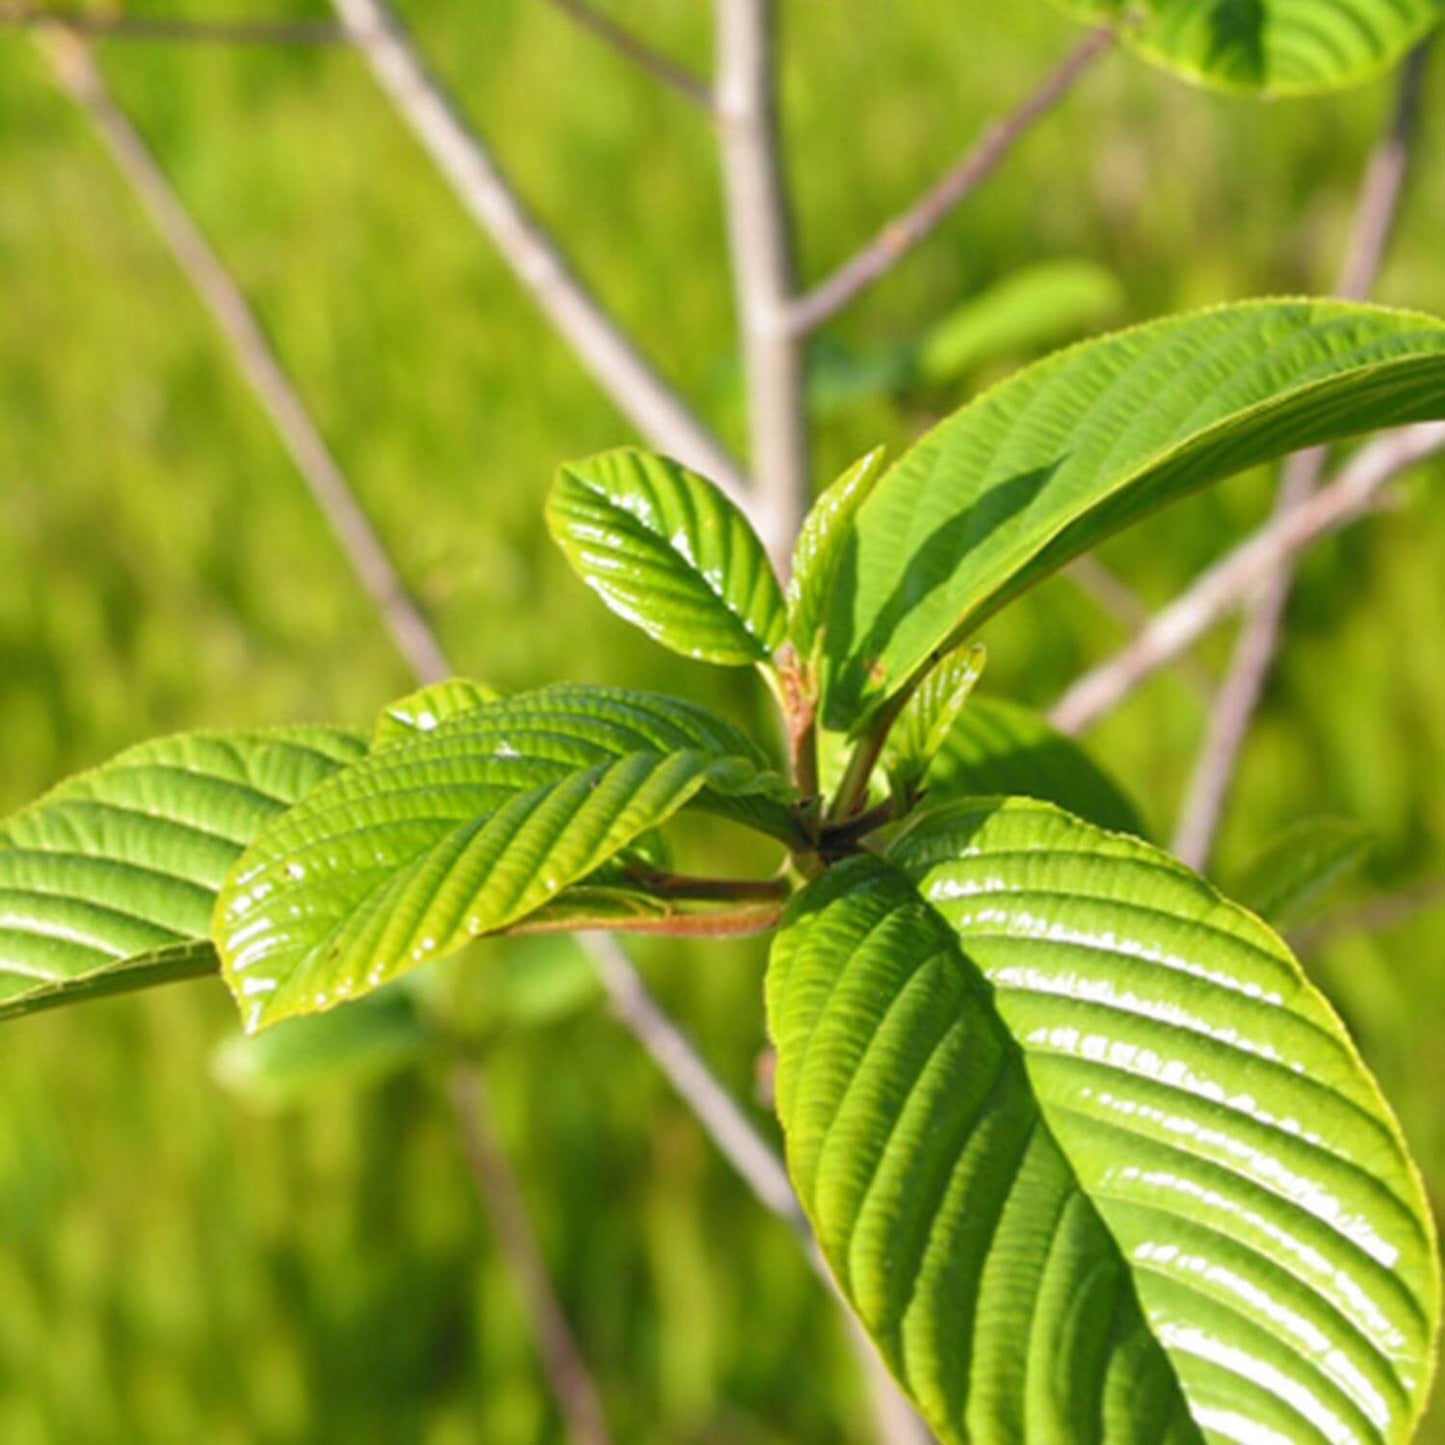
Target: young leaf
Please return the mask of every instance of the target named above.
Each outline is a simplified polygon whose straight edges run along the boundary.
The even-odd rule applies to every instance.
[[[765,761],[741,735],[705,712],[674,700],[608,689],[558,687],[515,696],[458,716],[412,742],[394,745],[333,780],[262,832],[232,871],[218,899],[213,927],[225,975],[252,1030],[368,992],[421,962],[455,951],[473,937],[500,931],[542,909],[689,803],[791,831],[792,820]]]
[[[359,1088],[380,1082],[411,1067],[425,1057],[435,1042],[411,997],[397,988],[357,1001],[353,1006],[322,1016],[297,1019],[257,1037],[232,1036],[215,1050],[210,1068],[221,1086],[263,1108],[284,1108],[307,1104],[322,1092]]]
[[[371,741],[371,751],[375,752],[399,742],[413,738],[419,733],[429,732],[452,717],[487,705],[497,699],[498,693],[485,685],[465,678],[453,678],[446,681],[426,686],[386,706],[375,724]]]
[[[667,459],[628,447],[562,466],[546,507],[550,531],[575,571],[613,610],[668,648],[685,656],[728,667],[766,662],[784,639],[785,616],[781,593],[766,553],[747,520],[711,482]]]
[[[336,729],[298,728],[250,733],[183,735],[142,744],[63,784],[0,826],[0,1018],[213,971],[217,962],[206,940],[214,897],[227,870],[263,825],[365,751],[362,738]]]
[[[911,793],[922,778],[962,714],[985,665],[986,652],[981,644],[959,648],[939,662],[914,692],[890,732],[884,754],[884,764],[896,792]]]
[[[1085,342],[1015,376],[940,424],[889,470],[859,509],[825,616],[825,724],[840,730],[856,729],[941,646],[965,636],[988,615],[1044,576],[1159,507],[1259,462],[1376,427],[1445,416],[1445,325],[1423,316],[1334,302],[1268,301],[1219,308]]]
[[[1302,820],[1281,832],[1234,880],[1230,891],[1239,901],[1278,928],[1292,927],[1310,919],[1335,886],[1360,868],[1370,852],[1376,837],[1370,828],[1352,820],[1325,817]]]
[[[1054,804],[1102,828],[1143,837],[1146,831],[1133,802],[1080,745],[1054,730],[1044,718],[1032,710],[997,698],[972,697],[933,757],[923,785],[930,802],[967,797],[1022,796]]]
[[[880,446],[853,464],[820,497],[806,516],[796,542],[787,592],[788,637],[800,658],[809,661],[813,658],[854,517],[882,473],[884,450]]]
[[[900,838],[888,859],[859,855],[826,874],[796,899],[770,962],[767,1010],[778,1053],[777,1092],[791,1172],[833,1272],[887,1360],[943,1441],[995,1445],[1024,1440],[1405,1442],[1428,1393],[1439,1289],[1428,1203],[1393,1119],[1335,1016],[1273,933],[1165,855],[1030,801],[946,808]]]
[[[1064,10],[1092,22],[1117,22],[1122,40],[1144,57],[1195,82],[1218,89],[1277,95],[1299,95],[1337,89],[1368,80],[1385,71],[1442,18],[1439,0],[1195,0],[1057,0]]]

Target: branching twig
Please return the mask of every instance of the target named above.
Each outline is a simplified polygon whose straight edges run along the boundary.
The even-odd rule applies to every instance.
[[[1210,712],[1204,740],[1185,796],[1174,840],[1174,852],[1183,862],[1201,870],[1207,864],[1242,749],[1278,652],[1295,575],[1295,559],[1285,559],[1268,580],[1247,613],[1231,664]],[[1371,156],[1356,208],[1347,258],[1336,289],[1343,299],[1360,301],[1373,289],[1398,212],[1420,101],[1428,44],[1418,47],[1402,65],[1395,104],[1385,135]],[[1316,491],[1328,451],[1319,446],[1292,456],[1285,465],[1275,504],[1275,515],[1284,515],[1303,504]]]
[[[1415,884],[1394,894],[1351,907],[1335,910],[1312,922],[1290,932],[1290,940],[1299,949],[1316,947],[1338,937],[1386,931],[1400,926],[1421,914],[1445,906],[1445,878],[1431,878]]]
[[[531,1223],[521,1187],[495,1131],[484,1077],[478,1068],[459,1067],[452,1076],[450,1093],[467,1160],[481,1202],[527,1312],[548,1381],[573,1445],[609,1445],[610,1437],[598,1393],[551,1283],[545,1260]]]
[[[1050,712],[1053,724],[1068,734],[1078,733],[1119,704],[1142,683],[1176,659],[1222,619],[1241,606],[1280,564],[1367,512],[1385,486],[1409,466],[1445,451],[1445,422],[1428,422],[1407,427],[1379,438],[1362,449],[1333,480],[1292,513],[1275,518],[1203,574],[1175,601],[1160,611],[1133,641],[1073,684]]]
[[[374,601],[397,648],[420,680],[435,681],[448,676],[448,666],[431,628],[407,592],[393,564],[241,292],[188,213],[141,136],[115,102],[83,44],[57,35],[46,47],[58,80],[88,115],[96,131],[185,276],[219,328],[245,380],[269,416],[283,444],[345,552],[361,584]]]
[[[72,11],[28,5],[0,4],[0,27],[61,31],[87,38],[203,44],[286,46],[323,46],[348,44],[349,38],[340,26],[326,22],[197,20]]]
[[[525,209],[486,148],[427,66],[385,0],[333,0],[334,8],[368,62],[375,78],[463,203],[606,394],[649,442],[710,477],[740,505],[747,504],[744,478],[719,442],[660,376],[572,270],[552,239]]]
[[[795,302],[790,313],[791,325],[798,335],[815,331],[888,273],[900,258],[929,235],[970,193],[989,178],[1023,135],[1058,102],[1113,43],[1113,30],[1104,27],[1091,31],[1015,112],[991,126],[980,140],[937,184],[903,214],[895,218],[862,250]]]
[[[583,0],[543,0],[628,61],[703,110],[710,112],[713,105],[712,92],[707,82],[683,65],[662,54],[630,31]]]
[[[809,501],[807,417],[803,348],[788,322],[795,284],[791,226],[778,125],[774,52],[776,18],[774,0],[715,0],[717,53],[714,94],[723,172],[730,248],[746,377],[757,525],[780,571],[785,567]]]

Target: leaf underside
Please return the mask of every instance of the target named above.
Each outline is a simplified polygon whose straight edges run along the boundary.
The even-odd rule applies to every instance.
[[[0,826],[0,1018],[211,971],[217,965],[206,936],[215,895],[228,869],[263,825],[365,750],[362,738],[339,729],[300,728],[249,733],[184,735],[143,744],[62,785]]]
[[[889,470],[860,507],[831,597],[825,632],[824,721],[829,728],[855,731],[941,647],[960,640],[1005,602],[1110,535],[1171,501],[1260,462],[1372,428],[1445,416],[1445,326],[1424,316],[1330,302],[1274,301],[1248,303],[1170,319],[1081,344],[1014,376],[940,424]]]
[[[225,975],[252,1029],[369,991],[421,962],[453,952],[473,937],[502,930],[553,905],[559,918],[575,916],[566,889],[596,877],[606,864],[689,803],[785,833],[793,825],[778,781],[754,746],[728,725],[685,703],[634,691],[563,686],[515,696],[457,716],[409,743],[399,743],[334,779],[257,837],[220,894],[213,924]],[[605,879],[582,900],[617,906]]]
[[[1440,0],[1057,0],[1061,7],[1082,19],[1118,23],[1123,41],[1148,59],[1195,82],[1220,89],[1281,95],[1313,93],[1358,84],[1385,71],[1442,18]]]
[[[834,1273],[898,1377],[945,1442],[1405,1441],[1427,1392],[1439,1292],[1427,1204],[1390,1113],[1332,1013],[1270,930],[1164,855],[1134,840],[1105,834],[1042,803],[955,804],[926,819],[895,843],[890,860],[863,855],[835,868],[799,896],[775,944],[768,980],[769,1024],[779,1051],[778,1099],[792,1175]]]
[[[765,662],[784,640],[785,614],[781,591],[763,546],[745,518],[712,483],[668,459],[628,447],[563,466],[547,502],[547,516],[552,535],[578,575],[618,614],[676,653],[727,667]]]

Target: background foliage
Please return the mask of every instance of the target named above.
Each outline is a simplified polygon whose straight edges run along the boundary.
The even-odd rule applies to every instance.
[[[0,1430],[5,1441],[540,1441],[560,1438],[518,1309],[477,1211],[437,1081],[422,1074],[271,1115],[240,1105],[210,1080],[210,1052],[236,1025],[220,987],[196,984],[19,1023],[0,1032]],[[24,38],[0,34],[0,700],[6,740],[0,810],[139,738],[182,726],[369,719],[409,683],[265,423],[125,189]],[[105,70],[259,311],[345,467],[461,665],[507,690],[561,677],[674,687],[747,721],[764,716],[758,685],[662,655],[590,601],[547,541],[540,506],[556,462],[624,440],[626,430],[551,336],[347,55],[111,46]],[[754,1207],[638,1051],[577,980],[496,1045],[489,1070],[501,1122],[618,1439],[663,1442],[863,1439],[863,1417],[839,1320],[782,1228]],[[968,295],[1025,264],[1084,256],[1121,281],[1116,321],[1252,294],[1326,290],[1336,267],[1360,166],[1390,101],[1387,82],[1334,98],[1265,106],[1204,95],[1115,56],[939,236],[831,331],[829,343],[868,355],[904,345]],[[541,214],[673,377],[741,440],[723,233],[705,124],[531,0],[432,0],[405,13]],[[1282,666],[1245,759],[1217,871],[1228,877],[1291,819],[1327,810],[1361,819],[1379,834],[1367,887],[1386,890],[1445,872],[1445,498],[1440,463],[1405,487],[1403,504],[1310,559]],[[886,6],[788,6],[786,106],[805,274],[815,277],[899,207],[1077,36],[1048,7],[958,7],[952,30],[924,0]],[[1307,956],[1399,1111],[1434,1191],[1445,1185],[1443,909],[1374,938],[1339,938]],[[762,1037],[760,947],[642,948],[650,979],[738,1093],[749,1094]],[[1122,634],[1060,580],[990,627],[986,687],[1042,703]],[[1094,735],[1156,831],[1167,829],[1203,714],[1177,674],[1150,687]],[[1267,510],[1269,478],[1256,473],[1111,545],[1108,560],[1156,602]],[[1411,197],[1379,299],[1445,313],[1445,103],[1426,116]],[[961,386],[828,407],[817,437],[820,482],[880,440],[897,447]],[[701,67],[708,58],[706,7],[620,0],[612,9]],[[439,979],[481,1021],[519,968],[492,948]],[[1445,57],[1428,80],[1445,101]]]

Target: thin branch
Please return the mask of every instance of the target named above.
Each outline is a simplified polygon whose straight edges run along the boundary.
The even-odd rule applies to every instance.
[[[777,20],[775,0],[715,0],[717,60],[714,90],[736,304],[744,358],[758,527],[780,571],[785,569],[809,501],[809,459],[803,346],[788,323],[796,283],[792,231],[777,113],[775,45]]]
[[[775,930],[784,912],[781,903],[723,912],[597,919],[590,920],[574,917],[549,919],[543,915],[524,920],[505,931],[507,937],[570,933],[588,929],[604,929],[621,934],[642,934],[683,938],[735,938],[753,936]]]
[[[203,44],[282,46],[329,46],[349,44],[349,38],[340,26],[327,22],[279,21],[210,21],[72,11],[26,5],[0,4],[0,27],[65,32],[93,40],[105,39]]]
[[[1407,887],[1394,894],[1351,907],[1336,910],[1290,933],[1291,942],[1300,949],[1320,946],[1336,938],[1364,933],[1374,934],[1399,927],[1420,915],[1445,906],[1445,878],[1431,878]]]
[[[1411,466],[1445,451],[1445,422],[1429,422],[1406,427],[1377,439],[1358,452],[1333,480],[1292,513],[1275,518],[1204,573],[1176,600],[1156,614],[1146,629],[1112,657],[1076,681],[1052,709],[1051,722],[1064,733],[1077,734],[1118,705],[1139,686],[1190,648],[1213,626],[1244,604],[1280,564],[1368,512],[1386,485]]]
[[[1072,87],[1113,44],[1112,28],[1103,26],[1090,32],[1017,110],[988,128],[979,142],[916,203],[889,223],[863,249],[794,303],[789,317],[794,332],[803,336],[819,328],[882,278],[913,248],[926,238],[964,199],[991,177],[1018,141],[1071,90]]]
[[[683,1034],[650,995],[629,958],[611,934],[582,935],[616,1017],[630,1030],[690,1109],[712,1141],[760,1203],[793,1233],[816,1275],[835,1297],[839,1293],[781,1162]],[[862,1365],[879,1438],[888,1445],[926,1445],[932,1438],[879,1360],[875,1349],[844,1302],[852,1345]]]
[[[1245,741],[1279,650],[1296,570],[1294,559],[1286,559],[1269,579],[1247,612],[1231,663],[1211,709],[1204,738],[1184,800],[1174,840],[1174,852],[1185,863],[1201,870],[1208,862]],[[1374,287],[1398,213],[1419,113],[1428,43],[1414,50],[1401,67],[1394,106],[1385,133],[1369,161],[1356,207],[1348,253],[1336,290],[1343,299],[1362,301]],[[1317,489],[1328,451],[1318,446],[1292,456],[1285,465],[1275,503],[1275,516],[1284,515],[1304,504]]]
[[[712,92],[707,82],[683,65],[664,55],[629,30],[582,0],[543,0],[548,4],[628,61],[705,112],[711,112],[713,107]]]
[[[240,372],[272,422],[286,450],[344,550],[362,586],[374,602],[399,652],[419,679],[436,682],[450,673],[432,628],[406,590],[390,558],[240,290],[197,227],[139,133],[116,104],[83,44],[57,35],[45,47],[58,81],[86,114],[176,262],[225,339]]]
[[[610,1445],[610,1437],[599,1394],[554,1291],[540,1245],[532,1226],[521,1187],[496,1132],[484,1078],[479,1068],[460,1067],[454,1072],[450,1087],[452,1105],[478,1196],[489,1219],[500,1251],[526,1308],[546,1376],[573,1445]]]
[[[472,130],[384,0],[333,0],[334,8],[367,61],[377,81],[452,188],[469,215],[489,235],[497,249],[604,392],[650,443],[710,477],[740,506],[747,506],[747,488],[741,473],[722,446],[609,316],[569,265],[550,236],[525,209],[480,138]]]

